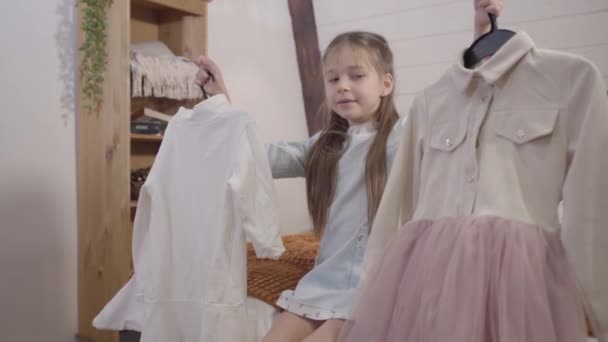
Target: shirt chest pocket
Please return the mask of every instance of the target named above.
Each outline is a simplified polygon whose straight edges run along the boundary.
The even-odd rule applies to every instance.
[[[494,131],[498,136],[506,139],[517,145],[523,145],[552,135],[554,131],[559,111],[557,108],[549,108],[545,109],[523,109],[504,111],[499,112],[494,129]]]
[[[466,126],[459,122],[455,121],[450,121],[446,122],[436,122],[431,125],[431,137],[429,143],[430,147],[434,150],[437,150],[445,152],[452,152],[462,145],[466,136]]]

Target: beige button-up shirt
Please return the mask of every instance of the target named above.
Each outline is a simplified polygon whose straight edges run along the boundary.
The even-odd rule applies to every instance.
[[[459,61],[439,81],[422,92],[414,101],[368,244],[363,278],[378,261],[388,242],[392,240],[403,223],[416,219],[476,215],[494,215],[540,225],[551,231],[559,231],[584,293],[588,312],[600,341],[608,341],[608,101],[601,75],[595,67],[583,58],[559,52],[537,49],[527,34],[520,32],[512,38],[491,58],[474,70],[465,69]],[[563,200],[563,219],[558,219],[558,204]]]

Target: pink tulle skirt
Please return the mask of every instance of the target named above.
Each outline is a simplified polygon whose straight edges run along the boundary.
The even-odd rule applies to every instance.
[[[464,217],[435,220],[422,220],[406,224],[363,286],[350,321],[346,323],[340,341],[351,342],[572,342],[587,341],[582,304],[575,280],[558,234],[544,230],[536,226],[495,217]]]

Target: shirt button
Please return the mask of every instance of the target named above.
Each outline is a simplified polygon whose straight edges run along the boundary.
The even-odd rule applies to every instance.
[[[467,182],[469,183],[473,183],[475,180],[475,176],[473,175],[469,175],[467,178]]]
[[[452,147],[453,145],[453,141],[451,139],[447,138],[445,141],[445,145],[448,147]]]
[[[518,129],[516,133],[517,138],[522,139],[526,136],[526,134],[524,130],[525,129]]]
[[[482,102],[486,102],[487,100],[487,96],[482,96],[481,98]]]

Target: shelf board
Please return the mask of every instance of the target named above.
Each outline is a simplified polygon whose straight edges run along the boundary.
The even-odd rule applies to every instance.
[[[130,135],[131,141],[150,142],[161,142],[164,136],[160,135],[136,134],[132,133],[131,133]]]
[[[130,208],[133,209],[137,207],[137,201],[133,200],[131,200],[130,203]]]
[[[132,4],[153,9],[170,10],[174,10],[180,12],[185,15],[204,16],[206,11],[206,3],[202,0],[131,0]]]

